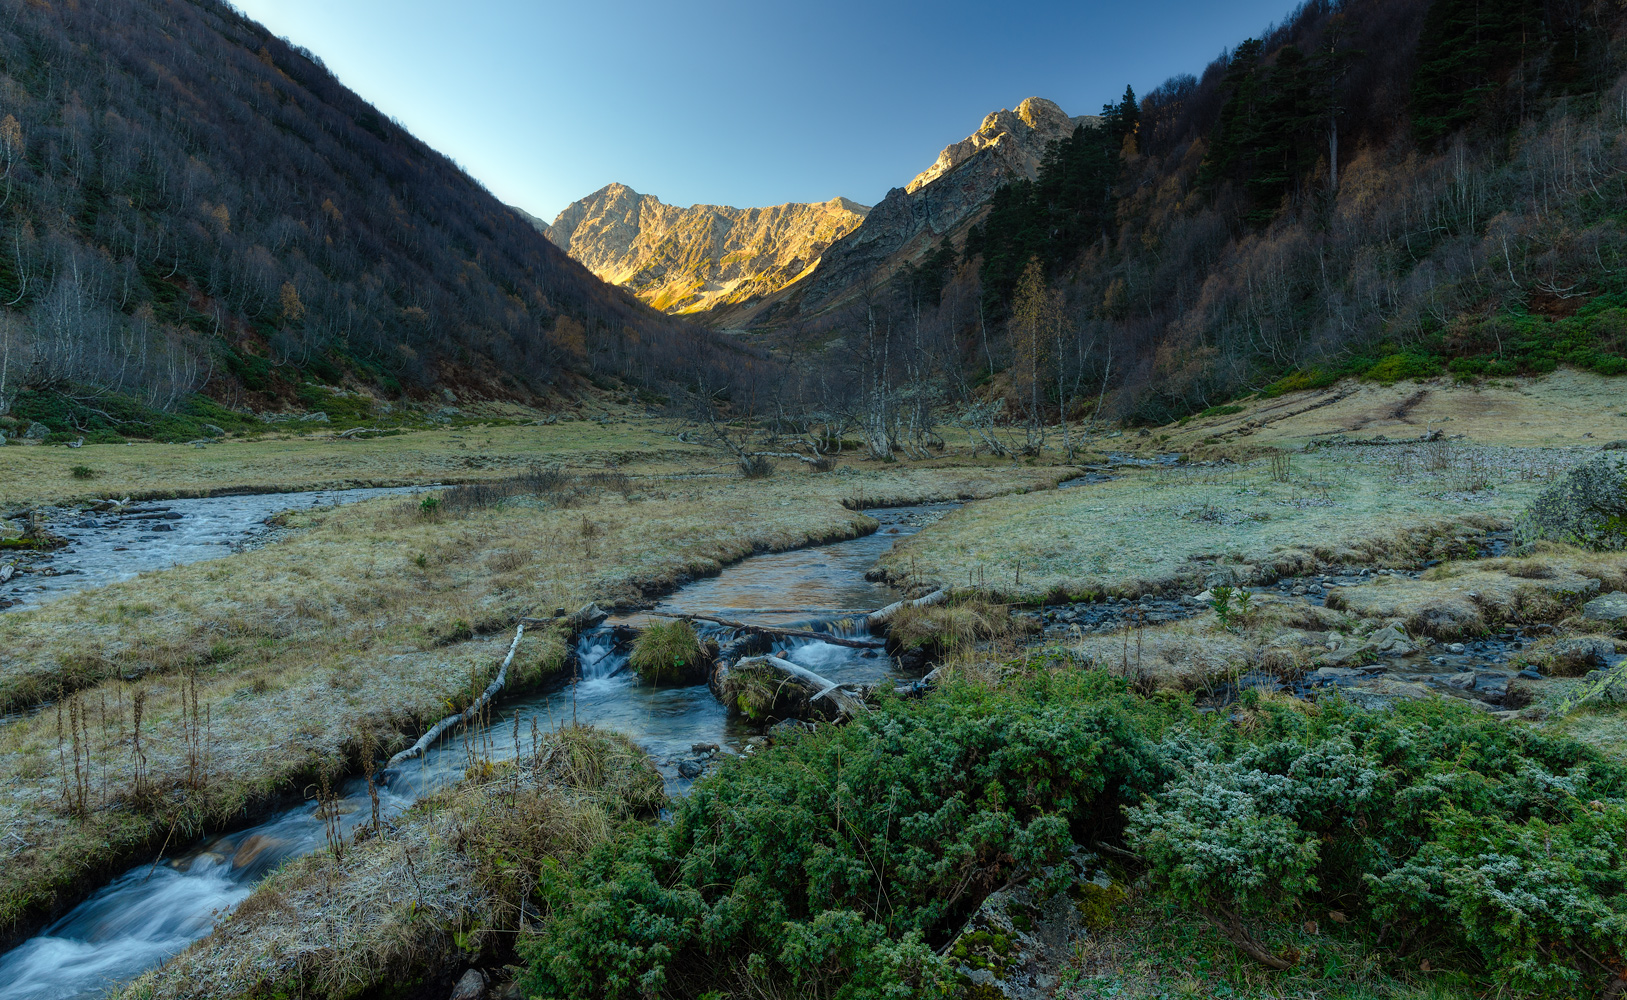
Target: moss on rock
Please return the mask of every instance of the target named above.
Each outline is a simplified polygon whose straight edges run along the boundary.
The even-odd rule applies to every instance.
[[[1525,544],[1542,540],[1559,542],[1599,551],[1619,551],[1627,549],[1627,455],[1608,452],[1574,469],[1539,495],[1516,522],[1516,541]]]

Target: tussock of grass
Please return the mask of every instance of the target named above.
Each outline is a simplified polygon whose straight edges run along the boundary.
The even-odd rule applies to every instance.
[[[889,636],[901,646],[910,649],[924,649],[934,653],[950,652],[973,643],[1010,636],[1026,630],[1026,622],[1012,617],[1007,607],[977,597],[929,607],[905,606],[895,613],[889,622]]]
[[[562,673],[569,651],[560,629],[556,627],[528,634],[524,643],[526,650],[526,657],[517,656],[511,671],[511,687],[516,691],[545,684],[558,678]]]
[[[748,659],[731,667],[720,691],[720,699],[729,707],[753,721],[762,721],[772,718],[799,718],[812,713],[807,700],[808,691],[798,684],[789,683],[784,675],[759,661]]]
[[[629,663],[643,681],[651,684],[690,683],[696,676],[704,673],[706,656],[701,643],[692,625],[686,620],[655,621],[643,628],[635,640]]]

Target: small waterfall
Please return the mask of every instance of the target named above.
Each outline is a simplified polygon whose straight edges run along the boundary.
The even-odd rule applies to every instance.
[[[619,644],[614,629],[601,627],[587,631],[578,640],[576,651],[580,679],[585,682],[608,679],[626,667],[630,653],[625,649],[618,649]]]

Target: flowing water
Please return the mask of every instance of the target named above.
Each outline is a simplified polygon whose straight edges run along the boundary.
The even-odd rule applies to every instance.
[[[8,554],[1,562],[15,562],[21,570],[0,588],[0,609],[32,607],[77,591],[124,581],[144,572],[225,556],[274,536],[277,530],[265,522],[273,515],[287,511],[348,504],[378,497],[422,492],[426,487],[368,488],[170,500],[128,505],[124,510],[97,513],[58,508],[44,514],[43,523],[49,531],[68,540],[69,546],[43,554]]]
[[[251,828],[208,838],[172,859],[133,867],[30,940],[0,957],[0,1000],[60,1000],[101,995],[167,959],[210,931],[216,921],[248,896],[256,882],[284,860],[324,848],[330,834],[314,803],[291,808]],[[521,748],[504,743],[516,723],[527,742],[532,718],[542,729],[574,721],[626,733],[650,754],[674,794],[686,789],[697,762],[696,744],[715,744],[725,753],[742,753],[753,733],[720,705],[705,686],[652,688],[641,684],[627,667],[628,649],[617,637],[617,626],[638,623],[645,615],[612,620],[582,636],[578,644],[579,679],[561,689],[504,703],[493,716],[491,757],[507,760]],[[843,613],[872,611],[901,596],[885,584],[865,580],[865,574],[894,541],[939,518],[952,504],[869,511],[883,524],[876,534],[819,547],[755,556],[675,592],[654,610],[737,616],[756,622],[840,629]],[[424,793],[459,780],[468,761],[463,744],[450,737],[417,761],[384,774],[379,803],[382,819],[398,816]],[[788,640],[776,644],[778,653],[837,682],[866,683],[889,677],[892,662],[879,650],[850,648],[813,640]],[[339,833],[347,838],[357,825],[371,821],[371,805],[364,780],[354,779],[340,789]]]

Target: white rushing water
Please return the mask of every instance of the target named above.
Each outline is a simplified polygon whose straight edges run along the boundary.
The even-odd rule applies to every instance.
[[[254,883],[286,860],[327,846],[327,825],[313,802],[286,810],[250,828],[209,838],[172,858],[133,867],[26,942],[0,957],[0,1000],[72,1000],[99,996],[161,963],[207,933],[252,891]],[[547,694],[508,701],[493,718],[490,755],[510,760],[523,748],[503,742],[517,719],[527,745],[533,718],[542,730],[575,722],[623,732],[647,751],[666,778],[669,794],[680,794],[690,783],[676,769],[697,744],[716,744],[731,754],[740,752],[750,731],[712,696],[707,686],[648,687],[627,666],[629,648],[617,640],[616,625],[641,620],[637,614],[586,633],[578,642],[579,679]],[[816,624],[833,618],[829,611],[878,608],[899,596],[887,585],[864,580],[864,574],[887,548],[948,508],[940,507],[872,511],[884,527],[874,535],[817,548],[755,556],[675,592],[659,609],[748,615],[755,620]],[[393,819],[426,792],[459,781],[468,759],[468,749],[455,737],[443,740],[420,760],[380,775],[380,816]],[[780,654],[835,681],[858,684],[888,676],[891,662],[880,650],[854,649],[812,639],[777,643]],[[371,804],[364,780],[353,779],[340,789],[340,833],[347,838],[359,824],[371,822]],[[797,608],[796,613],[751,614],[762,609]]]

